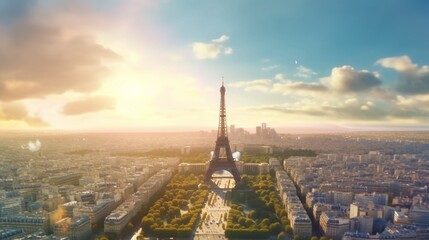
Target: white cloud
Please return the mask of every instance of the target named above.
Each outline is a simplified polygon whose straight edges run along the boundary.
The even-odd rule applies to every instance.
[[[194,56],[198,59],[215,59],[219,57],[221,55],[231,55],[233,52],[233,48],[228,46],[225,46],[221,44],[229,40],[229,36],[223,35],[221,37],[212,40],[213,43],[196,42],[192,43],[192,50],[194,54]]]
[[[344,105],[356,105],[358,102],[359,101],[355,98],[348,98],[350,99],[346,99],[344,103],[346,104]]]
[[[366,111],[370,109],[370,106],[364,104],[364,106],[363,104],[360,108],[360,110],[362,110]]]
[[[295,76],[304,78],[308,78],[314,75],[317,75],[317,73],[312,71],[311,69],[307,68],[302,65],[300,65],[296,68],[297,70],[297,72],[293,75]]]
[[[392,86],[384,85],[378,72],[371,72],[367,70],[359,70],[347,65],[332,68],[330,76],[321,78],[317,81],[299,81],[287,79],[285,75],[280,73],[269,79],[245,81],[232,84],[230,86],[240,87],[248,91],[259,91],[271,94],[281,94],[286,96],[284,103],[279,104],[249,107],[254,110],[283,117],[302,119],[325,119],[339,121],[385,122],[396,123],[426,123],[429,119],[429,66],[419,66],[415,64],[407,57],[402,56],[397,58],[388,58],[377,61],[381,66],[395,69],[401,77],[396,91]],[[409,86],[404,86],[407,82]]]
[[[84,30],[87,26],[76,25],[73,23],[92,19],[72,13],[66,14],[69,19],[64,16],[58,17],[54,14],[47,12],[43,15],[32,13],[16,22],[12,28],[4,27],[0,22],[0,50],[1,54],[0,67],[0,100],[9,101],[36,98],[43,98],[51,94],[61,94],[67,91],[90,93],[96,91],[102,86],[104,78],[109,75],[114,68],[116,63],[122,63],[123,57],[106,46],[95,41],[94,36]]]
[[[225,35],[220,36],[219,38],[211,40],[213,41],[211,42],[219,43],[223,43],[229,40],[229,36]]]
[[[278,65],[269,65],[271,66],[263,67],[260,69],[263,71],[268,71],[278,68]]]
[[[94,96],[90,97],[87,97],[87,98],[69,102],[63,106],[63,114],[68,115],[79,115],[88,113],[97,112],[104,110],[111,110],[115,108],[116,100],[116,99],[109,96]]]
[[[380,86],[382,83],[378,73],[374,72],[370,72],[366,70],[355,70],[353,67],[345,65],[346,66],[332,68],[331,75],[322,79],[322,82],[326,83],[333,90],[337,91],[341,93],[360,92],[370,90],[375,87]]]
[[[381,121],[391,117],[397,113],[388,114],[388,112],[383,109],[373,108],[365,105],[365,106],[359,104],[351,105],[344,105],[326,102],[308,102],[302,101],[297,103],[291,103],[268,105],[249,108],[255,111],[272,112],[276,112],[284,115],[290,118],[296,117],[298,119],[315,119],[319,120],[324,119],[334,119],[337,121],[354,121],[358,120],[363,121]]]
[[[224,49],[224,53],[225,55],[229,55],[233,53],[233,49],[230,47],[225,47]]]
[[[429,94],[425,94],[427,95],[422,95],[410,96],[406,97],[399,95],[396,100],[395,103],[397,106],[406,109],[417,108],[424,109],[427,111],[429,111]]]
[[[218,57],[221,52],[220,46],[219,46],[215,44],[198,42],[196,42],[192,44],[192,49],[194,54],[197,59],[214,59]]]
[[[287,80],[282,74],[276,74],[274,79],[259,79],[248,81],[242,81],[229,84],[229,86],[240,88],[242,88],[246,91],[256,91],[277,93],[286,94],[292,93],[295,94],[307,94],[310,92],[314,93],[317,92],[323,92],[327,90],[327,87],[318,82],[307,82]]]
[[[323,85],[317,82],[310,82],[310,83],[299,81],[293,81],[285,80],[285,81],[273,84],[273,86],[272,91],[284,94],[295,93],[295,94],[302,93],[307,94],[305,93],[314,92],[324,92],[328,89]]]
[[[400,73],[397,83],[396,89],[398,92],[411,95],[412,94],[424,94],[429,93],[429,66],[425,65],[420,67],[416,64],[413,63],[411,59],[407,56],[400,56],[398,57],[394,57],[384,58],[376,61],[375,65],[380,65],[386,68],[390,68]]]
[[[276,74],[274,78],[275,80],[282,81],[286,81],[286,79],[283,74]]]
[[[386,68],[391,68],[397,70],[395,71],[404,72],[417,69],[417,65],[412,63],[411,59],[407,56],[400,56],[398,57],[391,57],[380,59],[374,64],[379,65],[380,65]]]
[[[272,85],[271,80],[267,79],[255,79],[257,80],[247,81],[242,81],[231,83],[228,85],[232,87],[242,88],[246,91],[254,91],[269,92],[272,87]]]
[[[46,127],[50,125],[38,116],[33,116],[29,114],[28,110],[23,104],[15,102],[5,103],[0,102],[0,122],[9,121],[20,121],[25,123],[29,126],[34,127]]]
[[[314,94],[310,96],[315,98],[315,94],[326,94],[326,92],[332,93],[328,97],[332,97],[344,95],[351,93],[355,94],[362,93],[366,93],[372,96],[378,96],[386,98],[382,93],[385,95],[384,90],[381,86],[382,83],[377,72],[370,72],[366,70],[356,70],[350,66],[345,66],[333,68],[330,76],[322,78],[318,81],[299,81],[286,79],[284,75],[280,73],[275,75],[271,82],[269,91],[274,93],[302,95]],[[250,81],[243,81],[248,84],[253,82],[252,80]],[[233,85],[236,87],[242,87],[245,85]],[[268,91],[265,86],[264,91]]]

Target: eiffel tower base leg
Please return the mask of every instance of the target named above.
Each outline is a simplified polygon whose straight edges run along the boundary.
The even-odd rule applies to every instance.
[[[232,161],[211,161],[208,169],[205,175],[204,181],[208,183],[211,179],[214,172],[224,170],[229,172],[233,175],[234,181],[235,179],[236,184],[241,182],[241,179],[240,174],[234,162]]]

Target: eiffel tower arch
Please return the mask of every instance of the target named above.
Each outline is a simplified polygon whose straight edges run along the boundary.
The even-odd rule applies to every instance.
[[[241,178],[233,157],[229,142],[228,136],[226,116],[225,98],[225,94],[226,90],[222,81],[222,85],[220,89],[221,97],[220,102],[219,121],[217,138],[215,148],[207,170],[205,176],[205,181],[210,181],[213,173],[217,171],[224,170],[229,172],[233,175],[234,179],[237,183],[241,182]]]

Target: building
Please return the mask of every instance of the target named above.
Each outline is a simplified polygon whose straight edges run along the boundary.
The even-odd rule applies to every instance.
[[[312,224],[310,219],[306,213],[304,212],[305,213],[294,215],[292,215],[291,220],[291,228],[293,229],[293,233],[296,235],[307,237],[311,237],[312,235]]]
[[[333,203],[336,204],[344,205],[349,206],[353,201],[354,196],[353,192],[348,192],[332,191],[331,193],[332,195]]]
[[[18,215],[21,214],[23,206],[23,198],[19,197],[14,197],[10,198],[0,198],[0,217],[10,216],[14,215]]]
[[[143,184],[139,187],[137,192],[135,193],[128,199],[120,205],[113,211],[104,219],[104,232],[109,233],[113,233],[119,235],[126,226],[142,207],[143,205],[148,203],[150,198],[164,186],[171,178],[173,173],[170,169],[162,169],[155,174],[151,177]]]
[[[271,169],[277,170],[281,170],[283,169],[282,165],[281,165],[279,160],[276,158],[270,158],[269,161],[269,165]]]
[[[85,215],[73,218],[66,217],[56,222],[54,228],[53,232],[55,236],[60,237],[67,237],[71,240],[89,239],[91,236],[91,226],[89,217]]]
[[[206,163],[191,163],[193,164],[187,163],[180,163],[179,166],[179,173],[189,172],[196,173],[204,173],[206,172],[208,168],[208,164]]]
[[[183,155],[189,155],[191,151],[191,146],[184,146],[183,148],[182,146],[181,153]]]
[[[91,225],[89,217],[85,215],[82,216],[73,218],[70,224],[70,229],[69,238],[72,240],[90,239],[91,235]]]
[[[48,181],[49,181],[50,184],[57,185],[79,185],[79,180],[82,176],[82,174],[80,173],[65,173],[67,174],[63,174],[55,176],[49,177]]]
[[[342,212],[334,211],[328,211],[322,213],[320,219],[320,226],[325,236],[329,238],[333,238],[335,240],[341,240],[342,237],[345,232],[349,231],[349,219],[344,217]]]
[[[70,230],[71,218],[67,217],[56,222],[54,226],[53,233],[55,236],[62,237],[68,237],[70,234]]]
[[[69,217],[72,218],[73,216],[73,212],[74,208],[78,207],[78,202],[76,201],[70,201],[72,202],[68,202],[61,205],[59,207],[63,213],[65,217]]]
[[[402,212],[398,211],[394,211],[394,219],[393,217],[395,225],[410,225],[410,221],[407,215],[406,215]]]
[[[3,240],[10,240],[20,238],[24,236],[26,234],[20,229],[7,229],[5,230],[0,230],[0,239]]]
[[[131,219],[133,214],[129,211],[121,210],[113,212],[110,215],[105,218],[104,225],[104,232],[109,233],[114,233],[119,235]]]
[[[81,216],[85,215],[89,217],[91,225],[98,223],[96,222],[101,222],[113,209],[114,205],[114,201],[109,199],[95,204],[84,204],[78,207],[74,208],[73,215],[74,216]]]
[[[10,203],[6,205],[2,206],[0,206],[0,217],[6,216],[10,216],[17,215],[21,214],[22,210],[21,203],[19,202],[13,202],[15,203]]]
[[[355,197],[355,201],[368,204],[371,203],[378,205],[388,205],[388,194],[386,193],[375,193],[375,192],[371,194],[366,193],[356,194]]]
[[[429,204],[414,204],[410,210],[409,213],[409,217],[411,222],[419,226],[429,227]]]
[[[256,126],[256,134],[259,138],[262,134],[261,126]]]
[[[359,232],[372,234],[373,232],[373,226],[374,220],[372,217],[368,216],[362,216],[356,218],[358,222],[358,225],[356,229]],[[354,229],[349,229],[352,230]]]
[[[24,231],[26,233],[30,233],[35,232],[39,230],[44,230],[45,232],[49,232],[49,221],[47,215],[43,215],[45,216],[14,216],[0,217],[0,229],[20,229]]]
[[[319,224],[320,220],[320,217],[323,211],[324,212],[332,209],[332,206],[329,204],[320,203],[316,203],[313,207],[313,216],[316,223],[317,224]]]

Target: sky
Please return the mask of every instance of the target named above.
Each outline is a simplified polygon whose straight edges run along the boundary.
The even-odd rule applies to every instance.
[[[219,91],[223,77],[226,88],[227,123],[250,129],[263,122],[272,127],[332,127],[356,129],[429,129],[429,1],[333,1],[311,1],[307,0],[277,1],[237,0],[233,1],[165,0],[119,1],[114,0],[86,1],[28,1],[0,0],[0,130],[51,129],[101,131],[170,131],[216,129],[218,123]]]

